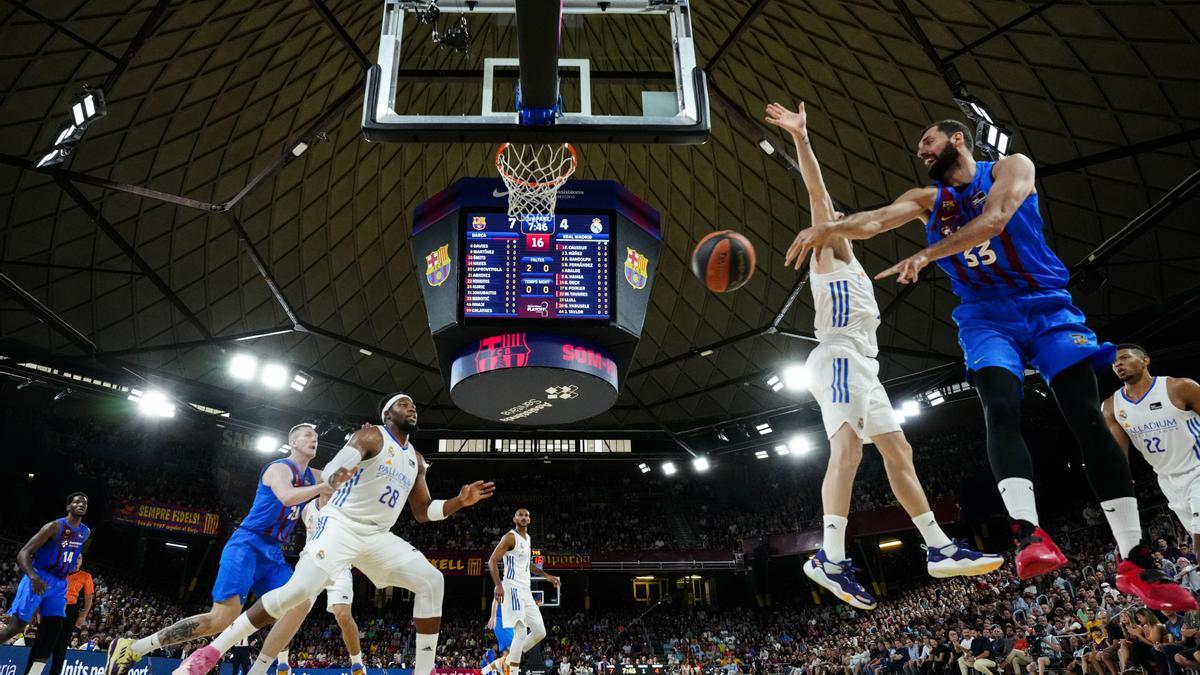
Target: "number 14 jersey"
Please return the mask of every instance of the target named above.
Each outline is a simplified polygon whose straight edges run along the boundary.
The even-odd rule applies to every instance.
[[[321,510],[321,516],[330,515],[340,516],[373,531],[388,531],[393,527],[407,500],[418,474],[417,454],[411,445],[398,442],[384,426],[378,426],[384,441],[383,449],[376,456],[360,462],[354,475],[343,483]]]

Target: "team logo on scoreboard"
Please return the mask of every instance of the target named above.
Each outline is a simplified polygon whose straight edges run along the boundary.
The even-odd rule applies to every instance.
[[[448,251],[448,243],[425,256],[427,265],[426,272],[426,277],[430,286],[438,286],[445,282],[449,275],[451,264],[450,257]]]
[[[502,368],[523,367],[527,365],[531,350],[527,343],[525,333],[513,333],[486,338],[481,340],[475,357],[477,372],[486,372]]]
[[[628,283],[636,290],[642,289],[646,286],[648,279],[648,265],[649,261],[647,257],[631,248],[627,248],[628,254],[624,264],[625,277]]]
[[[471,225],[473,229],[477,231],[481,231],[485,229],[487,225],[486,216],[477,215],[472,217]]]

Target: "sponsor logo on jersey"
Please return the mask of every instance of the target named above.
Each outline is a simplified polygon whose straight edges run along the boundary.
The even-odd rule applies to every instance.
[[[624,264],[625,277],[628,283],[636,290],[644,289],[648,281],[648,265],[649,261],[647,257],[633,249],[627,247],[627,257]]]
[[[404,469],[393,466],[389,460],[387,463],[377,465],[376,473],[377,477],[382,476],[399,483],[405,489],[411,488],[411,481]]]
[[[1124,425],[1128,434],[1139,435],[1150,433],[1158,433],[1175,431],[1178,427],[1177,421],[1173,418],[1169,418],[1161,420],[1153,420],[1136,426],[1128,423]]]
[[[1163,407],[1161,402],[1152,402],[1149,406],[1150,411],[1151,410],[1159,410]]]
[[[1122,420],[1128,419],[1127,418],[1127,414],[1125,410],[1120,410],[1118,414],[1118,417]]]
[[[1085,335],[1081,334],[1072,333],[1070,336],[1073,343],[1077,345],[1084,345],[1088,344],[1088,340]]]
[[[973,207],[977,209],[982,208],[987,199],[987,193],[982,191],[978,191],[972,195],[970,200]]]
[[[448,278],[451,265],[451,260],[448,251],[448,243],[424,256],[427,264],[426,271],[426,279],[430,286],[440,286]]]

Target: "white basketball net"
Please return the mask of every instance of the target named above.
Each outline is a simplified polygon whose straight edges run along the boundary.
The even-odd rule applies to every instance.
[[[577,169],[577,155],[574,147],[568,143],[554,144],[523,144],[503,143],[496,152],[496,163],[497,169],[508,190],[509,216],[519,216],[530,214],[554,214],[558,189]]]

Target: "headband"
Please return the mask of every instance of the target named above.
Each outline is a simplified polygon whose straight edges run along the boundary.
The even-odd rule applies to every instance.
[[[400,393],[391,397],[382,408],[381,413],[381,422],[385,422],[385,414],[395,403],[402,399],[406,398],[412,401],[412,397],[406,394]]]

